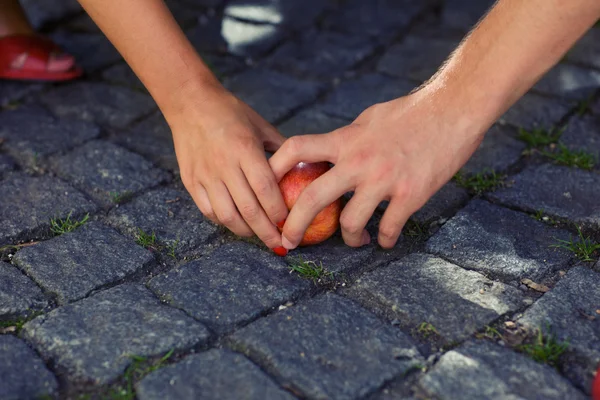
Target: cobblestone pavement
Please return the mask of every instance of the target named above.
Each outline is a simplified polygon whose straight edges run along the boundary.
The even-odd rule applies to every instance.
[[[168,127],[150,97],[115,50],[73,0],[24,0],[34,24],[78,57],[88,73],[84,79],[69,84],[29,84],[0,81],[0,399],[413,399],[589,399],[591,381],[600,359],[600,265],[594,244],[600,241],[600,173],[592,158],[600,156],[600,27],[593,28],[550,73],[491,128],[479,150],[459,176],[413,216],[396,248],[387,252],[373,245],[352,250],[337,236],[323,244],[293,252],[281,259],[252,241],[241,241],[204,219],[180,183]],[[329,131],[348,123],[368,105],[401,96],[429,77],[490,3],[482,0],[413,1],[319,0],[169,0],[168,5],[197,48],[227,87],[288,135]],[[325,267],[319,278],[309,279],[289,270],[299,257]],[[385,207],[383,203],[369,226],[373,230]]]

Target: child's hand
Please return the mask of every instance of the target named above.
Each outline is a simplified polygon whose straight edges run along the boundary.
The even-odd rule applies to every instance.
[[[175,147],[183,183],[204,215],[213,221],[224,225],[237,235],[250,237],[254,233],[270,248],[281,247],[281,236],[275,224],[285,219],[288,212],[274,175],[265,156],[265,150],[276,151],[286,138],[247,105],[220,86],[202,89],[192,94],[184,109],[179,111],[176,115],[166,116],[172,130]]]

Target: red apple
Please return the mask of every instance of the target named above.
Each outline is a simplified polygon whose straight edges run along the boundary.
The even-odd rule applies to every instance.
[[[282,179],[279,184],[280,189],[287,207],[291,209],[304,189],[312,182],[330,169],[329,163],[325,162],[313,163],[305,163],[301,162],[289,171]],[[306,231],[302,240],[300,246],[314,245],[324,241],[333,235],[339,226],[339,220],[342,207],[341,199],[338,199],[318,213]]]

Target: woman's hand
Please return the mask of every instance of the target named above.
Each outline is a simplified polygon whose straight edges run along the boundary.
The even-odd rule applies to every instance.
[[[286,138],[247,105],[219,85],[205,85],[197,90],[187,90],[185,106],[174,115],[166,115],[173,134],[176,153],[183,183],[204,215],[214,222],[224,225],[237,235],[251,237],[254,233],[270,248],[281,247],[281,235],[275,225],[287,217],[288,211],[281,194],[275,177],[265,156],[265,150],[276,151]]]
[[[318,212],[348,191],[356,192],[341,214],[340,221],[344,240],[349,246],[356,247],[369,243],[370,239],[365,227],[377,206],[383,200],[391,201],[380,223],[378,241],[382,247],[389,248],[394,246],[406,221],[417,210],[446,182],[450,179],[467,160],[479,145],[487,126],[476,127],[470,120],[465,121],[460,107],[453,107],[436,92],[422,90],[408,96],[370,107],[359,116],[352,124],[327,134],[291,137],[269,161],[278,180],[298,162],[328,161],[335,164],[333,168],[308,186],[301,195],[290,212],[283,229],[283,246],[288,249],[295,248],[299,243],[307,227]]]

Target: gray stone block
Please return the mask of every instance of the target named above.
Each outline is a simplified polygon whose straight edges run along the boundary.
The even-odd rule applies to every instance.
[[[122,57],[109,40],[101,32],[97,33],[82,33],[59,31],[50,36],[53,41],[57,44],[65,51],[74,56],[78,65],[82,67],[88,73],[94,72],[111,65],[123,59]]]
[[[44,308],[48,303],[41,290],[31,280],[10,264],[0,261],[0,317],[6,317],[11,318],[17,316],[24,316],[33,310],[38,310]]]
[[[558,400],[566,399],[581,400],[587,398],[572,386],[552,368],[546,365],[539,364],[523,355],[506,348],[484,341],[473,341],[446,353],[441,358],[431,370],[420,379],[420,385],[427,395],[442,400],[459,399],[470,400],[488,399],[533,400],[539,399]]]
[[[256,0],[249,4],[246,0],[232,0],[227,3],[224,12],[227,16],[257,23],[279,24],[288,29],[303,29],[314,24],[317,19],[326,9],[331,7],[331,1],[315,0],[310,0],[301,2],[295,1],[265,0]]]
[[[527,278],[536,281],[559,269],[566,268],[571,260],[571,256],[566,250],[549,247],[557,243],[558,239],[567,240],[570,236],[568,232],[560,229],[554,229],[525,214],[496,206],[481,200],[473,200],[462,210],[442,227],[426,244],[426,251],[440,256],[462,267],[505,279],[516,280]]]
[[[124,238],[115,231],[97,222],[90,222],[72,232],[64,234],[56,238],[20,250],[13,258],[13,262],[46,290],[56,295],[59,303],[65,303],[81,299],[95,289],[119,280],[131,275],[150,264],[154,259],[151,253],[139,246],[132,240]]]
[[[120,87],[112,86],[101,83],[81,82],[58,87],[41,95],[40,99],[52,112],[61,117],[71,117],[95,122],[101,125],[113,128],[124,128],[132,122],[156,109],[156,105],[150,97],[139,92]]]
[[[446,0],[443,6],[441,15],[442,25],[447,27],[459,29],[465,32],[470,30],[485,14],[488,9],[494,4],[494,0]]]
[[[431,78],[442,64],[449,56],[459,43],[457,40],[444,38],[429,38],[409,35],[402,42],[391,47],[381,58],[377,66],[377,71],[386,74],[402,78],[408,78],[423,82]]]
[[[22,336],[34,345],[44,358],[51,359],[59,366],[65,368],[73,378],[90,381],[95,384],[105,384],[117,378],[131,363],[131,356],[156,356],[174,349],[185,349],[208,340],[209,334],[205,327],[180,311],[162,304],[143,286],[126,284],[105,291],[75,303],[58,308],[25,324],[22,331]]]
[[[521,291],[511,286],[489,280],[480,273],[465,270],[455,265],[434,256],[423,254],[412,254],[402,259],[394,262],[388,266],[363,275],[349,290],[348,294],[376,313],[381,314],[392,320],[397,319],[406,329],[416,329],[422,322],[431,323],[446,342],[462,341],[503,315],[523,307]]]
[[[100,130],[96,125],[84,121],[54,118],[48,111],[41,107],[28,105],[20,107],[12,111],[0,113],[0,139],[4,139],[3,145],[13,157],[20,160],[26,164],[35,165],[39,157],[43,157],[57,152],[67,150],[99,136]]]
[[[483,141],[468,162],[461,170],[468,174],[475,174],[488,171],[502,172],[506,170],[517,162],[526,148],[526,144],[516,138],[516,132],[511,128],[494,124],[486,134]]]
[[[540,81],[532,89],[540,93],[576,100],[584,100],[591,96],[600,86],[600,71],[596,71],[569,64],[562,63],[557,65],[544,75]]]
[[[0,177],[5,173],[9,172],[15,169],[16,165],[13,159],[12,158],[5,154],[0,153]]]
[[[169,179],[169,174],[155,167],[149,162],[140,156],[112,143],[98,140],[89,142],[67,154],[50,158],[50,166],[59,176],[69,181],[103,205],[110,205],[114,203],[114,199],[118,196],[135,193],[158,185]]]
[[[0,386],[0,398],[7,400],[35,399],[49,397],[57,394],[58,386],[58,382],[54,376],[46,367],[40,358],[21,340],[11,335],[0,335],[0,358],[2,361],[0,364],[0,377],[2,377],[2,383]]]
[[[560,138],[560,142],[572,150],[584,151],[592,154],[596,157],[597,163],[600,162],[600,115],[586,115],[581,117],[574,117],[570,119],[565,129]],[[600,167],[598,164],[596,168]]]
[[[328,115],[317,108],[310,108],[310,109],[302,111],[278,126],[279,131],[285,136],[288,137],[305,134],[328,133],[349,124],[349,120],[344,119]]]
[[[269,400],[291,400],[295,398],[280,388],[265,374],[255,365],[243,356],[227,350],[218,350],[214,349],[203,353],[189,356],[174,365],[166,367],[152,373],[143,379],[136,387],[136,396],[141,400],[167,400],[226,399]]]
[[[65,218],[70,214],[73,219],[86,213],[95,211],[97,207],[82,194],[59,179],[48,177],[33,177],[23,174],[15,173],[0,183],[0,221],[0,245],[38,235],[49,228],[51,218]]]
[[[541,210],[547,215],[566,219],[572,222],[590,227],[600,227],[600,206],[597,200],[600,196],[600,176],[594,173],[568,167],[549,165],[543,165],[535,167],[529,167],[511,178],[511,186],[488,194],[488,196],[494,200],[510,206],[533,212]]]
[[[237,242],[222,246],[209,255],[198,260],[180,266],[164,274],[153,278],[148,285],[158,296],[169,304],[182,310],[204,323],[217,332],[225,332],[257,318],[263,313],[289,301],[294,300],[311,287],[311,283],[293,278],[286,269],[286,265],[281,258],[243,242]]]
[[[379,74],[366,74],[355,80],[347,81],[341,84],[332,94],[327,97],[324,104],[320,107],[325,113],[342,118],[353,120],[367,108],[375,104],[389,101],[398,98],[407,94],[416,86],[413,82],[407,80],[390,78]]]
[[[277,49],[275,53],[266,60],[266,66],[287,73],[292,73],[299,76],[327,80],[340,75],[370,55],[374,50],[375,44],[367,38],[360,36],[350,36],[333,32],[323,32],[312,30],[295,39],[291,39]]]
[[[27,95],[40,90],[40,89],[44,88],[44,84],[37,83],[13,81],[2,80],[0,83],[0,107],[6,107],[19,102],[20,98],[21,99]]]
[[[420,354],[409,338],[397,329],[384,323],[351,301],[332,294],[326,294],[260,320],[236,332],[232,337],[235,347],[241,349],[270,373],[276,375],[282,384],[298,391],[308,398],[356,399],[370,393],[392,378],[405,373],[422,361]]]
[[[147,91],[146,90],[143,84],[131,69],[126,63],[119,63],[106,69],[102,73],[102,78],[107,82],[112,84],[116,84],[129,87],[130,88],[143,91]]]
[[[25,11],[30,23],[37,29],[35,30],[42,28],[45,24],[63,19],[82,11],[82,8],[76,0],[46,0],[42,1],[36,0],[20,0],[20,2]]]
[[[245,72],[225,81],[225,86],[243,101],[245,102],[269,122],[275,123],[297,108],[315,100],[322,86],[314,82],[303,81],[280,73],[263,69],[247,70]]]
[[[600,69],[600,27],[594,27],[587,32],[573,47],[566,55],[566,60],[582,64],[583,64]]]
[[[549,129],[555,126],[569,111],[576,103],[560,99],[553,99],[529,92],[519,100],[497,121],[501,124],[508,124],[518,128],[523,128],[529,130],[536,128],[540,128]]]
[[[218,231],[218,227],[204,218],[187,192],[166,188],[161,188],[147,193],[126,204],[112,210],[108,217],[108,223],[131,236],[135,236],[140,228],[148,234],[155,233],[159,243],[175,246],[177,252],[191,250],[211,240]]]
[[[411,216],[411,220],[419,224],[426,224],[435,220],[451,216],[456,210],[460,208],[469,201],[470,197],[466,190],[458,186],[454,182],[449,182],[443,186],[440,190],[429,199],[425,205]]]
[[[597,366],[600,361],[600,319],[598,315],[600,300],[600,274],[582,266],[578,266],[569,271],[556,285],[553,289],[533,304],[517,321],[530,330],[542,329],[546,334],[548,325],[551,331],[559,341],[568,341],[570,357],[567,358],[568,362],[563,364],[562,369],[569,378],[588,392]]]

